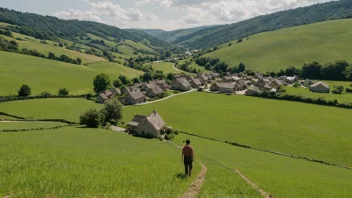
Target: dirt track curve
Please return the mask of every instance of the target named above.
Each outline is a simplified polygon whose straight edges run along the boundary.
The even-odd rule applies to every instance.
[[[199,193],[204,182],[207,170],[207,168],[201,161],[197,160],[199,164],[200,164],[202,168],[200,173],[198,175],[196,180],[190,185],[188,189],[180,198],[192,198],[196,197]]]

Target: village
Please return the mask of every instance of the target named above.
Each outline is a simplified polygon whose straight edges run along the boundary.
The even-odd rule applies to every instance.
[[[330,87],[326,84],[322,82],[313,83],[310,79],[300,80],[298,76],[281,76],[277,78],[267,77],[257,72],[253,77],[244,73],[234,74],[229,73],[225,76],[221,77],[218,73],[210,72],[212,73],[201,73],[196,76],[188,76],[184,74],[177,75],[170,85],[164,80],[154,80],[147,83],[139,83],[125,88],[121,90],[116,88],[108,90],[99,94],[96,101],[99,103],[103,103],[108,100],[116,97],[119,98],[124,105],[140,105],[145,103],[151,99],[162,99],[166,92],[171,90],[177,93],[186,93],[190,91],[202,91],[204,92],[231,95],[232,94],[250,96],[258,96],[264,93],[277,94],[285,86],[294,86],[302,88],[309,88],[310,91],[318,93],[330,93]],[[124,127],[116,129],[121,132],[126,132],[133,135],[144,137],[167,139],[173,139],[167,135],[174,134],[172,127],[167,126],[161,115],[154,110],[150,115],[135,115],[131,122],[127,123]]]

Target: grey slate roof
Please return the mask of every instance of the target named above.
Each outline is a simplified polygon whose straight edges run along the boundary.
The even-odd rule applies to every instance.
[[[163,93],[164,92],[159,86],[155,86],[148,91],[150,91],[155,94],[157,95]]]
[[[130,96],[134,99],[136,100],[142,98],[146,96],[141,92],[138,90],[137,91],[133,91],[129,92]]]
[[[315,87],[321,85],[328,89],[330,88],[328,85],[320,81],[312,85],[311,86],[311,87]]]
[[[176,80],[185,87],[190,87],[191,86],[187,80],[186,78],[177,78]]]

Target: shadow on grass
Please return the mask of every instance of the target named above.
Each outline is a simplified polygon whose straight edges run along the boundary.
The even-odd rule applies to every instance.
[[[175,177],[182,180],[185,180],[189,177],[183,173],[179,173],[175,175]]]

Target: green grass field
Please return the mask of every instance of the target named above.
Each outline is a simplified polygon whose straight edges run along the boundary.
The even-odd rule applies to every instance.
[[[0,120],[4,119],[7,120],[17,120],[15,118],[3,115],[0,115]]]
[[[135,114],[147,114],[155,110],[162,115],[167,124],[177,129],[196,134],[205,136],[239,143],[249,145],[253,147],[324,160],[330,162],[345,165],[352,166],[352,151],[350,148],[352,141],[352,135],[350,131],[352,124],[349,120],[352,115],[352,111],[345,109],[285,101],[280,101],[242,96],[230,96],[214,94],[193,92],[156,103],[140,106],[131,106],[124,109],[124,121],[130,121]]]
[[[267,153],[237,147],[222,143],[184,135],[178,135],[174,141],[178,144],[182,144],[182,140],[190,139],[195,152],[196,158],[201,159],[208,167],[209,172],[206,179],[204,187],[201,192],[202,197],[258,197],[251,193],[245,185],[239,181],[238,176],[230,170],[223,169],[222,165],[241,171],[244,175],[274,197],[292,198],[296,197],[347,198],[352,196],[352,184],[351,180],[352,174],[351,170],[309,162],[304,160],[299,160]],[[290,139],[284,142],[289,143]],[[238,194],[242,191],[243,195]]]
[[[336,94],[328,93],[315,93],[308,90],[310,89],[306,88],[300,88],[290,87],[286,87],[286,94],[295,95],[300,95],[305,97],[318,98],[323,98],[327,100],[337,100],[341,103],[348,102],[352,102],[352,94],[344,93],[340,95]]]
[[[205,68],[198,65],[193,61],[188,67],[190,68],[194,68],[198,70],[196,71],[200,70],[202,72],[206,72],[207,70]],[[181,65],[185,63],[186,61],[186,60],[190,60],[189,59],[185,59],[185,60],[182,60],[178,61],[178,65]]]
[[[7,102],[0,103],[0,111],[5,112],[9,114],[27,118],[40,119],[64,119],[75,122],[79,122],[79,115],[87,110],[91,108],[101,108],[101,105],[84,99],[79,99],[72,98],[68,99],[44,99],[26,100]]]
[[[148,64],[152,65],[152,66],[155,71],[160,70],[158,71],[163,71],[165,75],[166,74],[171,73],[177,74],[175,73],[182,73],[174,69],[174,64],[169,62],[162,62],[160,63],[156,63],[152,64],[148,63]]]
[[[56,123],[42,122],[0,122],[0,130],[7,129],[25,129],[42,128],[48,128],[57,126],[61,126],[65,124],[60,123]]]
[[[138,43],[131,40],[126,40],[122,42],[137,49],[151,51],[153,52],[154,50],[147,46],[142,43]]]
[[[143,75],[144,72],[127,67],[116,63],[106,62],[95,62],[97,63],[89,64],[87,67],[92,69],[99,73],[104,73],[109,75],[112,81],[118,78],[119,75],[124,75],[128,77],[129,78],[140,77],[138,76]]]
[[[4,52],[0,51],[0,83],[7,86],[0,86],[0,95],[11,95],[9,94],[17,95],[17,91],[22,84],[28,84],[32,90],[32,95],[38,95],[44,91],[48,91],[51,93],[56,94],[60,88],[65,88],[69,89],[70,94],[84,94],[93,92],[93,78],[100,73],[105,72],[109,75],[115,78],[121,74],[131,77],[141,76],[142,72],[121,65],[105,62],[94,63],[88,66],[69,64],[63,62],[55,61],[24,55],[14,53]]]
[[[92,55],[82,53],[55,46],[50,44],[44,44],[36,42],[25,41],[23,42],[19,42],[19,45],[20,49],[26,48],[32,50],[37,50],[37,51],[46,55],[50,54],[48,53],[51,52],[53,53],[57,56],[66,55],[72,58],[81,58],[84,64],[85,63],[89,63],[94,62],[101,61],[105,60],[103,58]]]
[[[261,72],[274,71],[291,66],[301,67],[304,63],[308,62],[317,61],[323,64],[337,60],[346,60],[352,63],[352,57],[349,52],[352,50],[352,35],[349,33],[352,29],[352,19],[340,20],[330,21],[308,25],[295,27],[269,32],[261,33],[256,35],[250,36],[249,40],[244,39],[242,43],[237,43],[237,41],[231,41],[232,45],[230,48],[227,43],[221,46],[221,49],[203,56],[216,57],[225,62],[230,66],[238,66],[240,62],[244,63],[248,69]]]
[[[0,196],[4,197],[8,195],[12,197],[108,197],[156,197],[160,198],[177,197],[181,195],[195,178],[196,174],[191,179],[183,179],[177,175],[183,173],[183,165],[180,159],[180,150],[170,144],[162,143],[158,140],[145,140],[106,130],[74,128],[71,127],[57,130],[39,131],[24,133],[0,133],[0,157]],[[195,173],[200,171],[199,165],[195,164]]]

